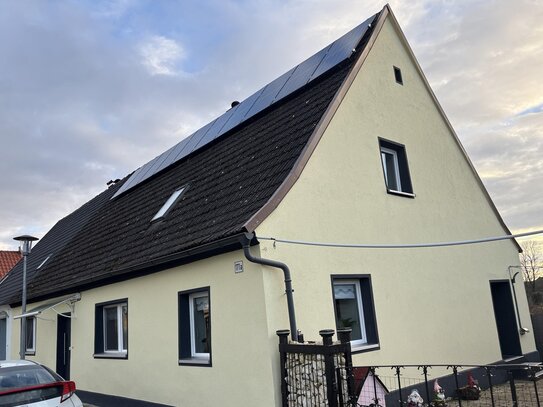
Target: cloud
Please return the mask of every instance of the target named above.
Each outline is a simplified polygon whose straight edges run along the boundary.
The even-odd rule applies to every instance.
[[[104,189],[108,180],[123,177],[228,109],[231,101],[242,100],[382,8],[383,2],[373,1],[248,1],[150,2],[134,0],[99,0],[61,3],[33,1],[4,3],[0,15],[0,131],[3,156],[0,162],[2,201],[0,205],[0,247],[13,248],[12,236],[26,232],[41,236],[57,221]],[[391,5],[437,95],[505,219],[512,229],[528,228],[530,224],[543,226],[543,209],[541,169],[543,126],[541,109],[543,90],[539,72],[543,57],[543,5],[539,2],[476,1],[464,2],[417,0],[405,2],[392,0]]]
[[[142,63],[152,75],[176,75],[180,73],[178,66],[179,62],[184,58],[184,52],[181,46],[174,40],[162,36],[154,35],[143,43],[140,47],[140,53],[142,57]]]

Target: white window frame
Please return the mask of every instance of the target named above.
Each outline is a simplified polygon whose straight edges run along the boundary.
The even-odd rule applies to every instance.
[[[386,147],[380,147],[381,155],[381,159],[387,187],[390,190],[394,191],[403,192],[402,181],[400,176],[398,155],[396,150],[391,149]],[[386,162],[385,154],[389,154],[392,156],[395,175],[397,180],[398,188],[399,189],[395,189],[388,185],[390,184],[388,174]]]
[[[353,285],[354,283],[357,299],[358,310],[359,324],[360,322],[361,339],[351,341],[351,346],[356,347],[368,344],[366,329],[366,322],[364,316],[364,310],[362,300],[361,289],[360,284],[360,280],[356,279],[333,278],[333,292],[334,308],[336,299],[335,294],[335,287],[338,285]]]
[[[104,353],[113,353],[117,354],[119,353],[126,354],[128,349],[124,349],[124,342],[122,320],[122,310],[123,306],[126,306],[128,310],[128,304],[125,302],[121,303],[113,304],[103,306],[102,312],[103,324],[103,348]],[[107,337],[106,333],[107,329],[107,325],[106,310],[116,308],[117,314],[117,336],[118,346],[117,350],[110,349],[106,349],[107,345]]]
[[[208,307],[209,305],[209,291],[201,291],[190,294],[188,298],[189,304],[190,329],[191,354],[191,357],[209,360],[210,356],[209,351],[208,353],[196,352],[196,346],[194,320],[194,299],[204,297],[208,297]],[[207,340],[211,340],[208,337]]]
[[[28,343],[27,345],[26,340],[27,336],[25,331],[25,354],[27,354],[34,355],[36,351],[36,332],[37,322],[35,317],[27,317],[26,320],[26,329],[28,330],[29,325],[32,324],[32,347],[28,347]]]

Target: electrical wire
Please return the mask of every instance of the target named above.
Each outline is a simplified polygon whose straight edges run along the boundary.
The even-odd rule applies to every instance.
[[[269,237],[257,237],[258,240],[262,240],[273,241],[274,243],[281,243],[301,245],[327,247],[352,248],[382,249],[425,248],[466,245],[484,243],[511,239],[542,234],[543,234],[543,230],[539,230],[535,231],[516,234],[478,239],[458,241],[430,243],[408,244],[348,244],[324,242],[318,242],[295,240],[284,239]]]

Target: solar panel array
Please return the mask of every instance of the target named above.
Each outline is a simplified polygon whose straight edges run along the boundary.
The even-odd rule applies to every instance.
[[[284,74],[217,118],[160,155],[136,170],[120,189],[116,193],[113,198],[123,193],[207,144],[268,107],[289,95],[323,74],[341,62],[350,57],[365,33],[370,26],[374,15],[334,42]]]

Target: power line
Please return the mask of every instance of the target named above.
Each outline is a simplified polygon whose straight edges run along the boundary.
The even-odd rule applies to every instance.
[[[542,234],[543,234],[543,230],[539,230],[535,231],[494,237],[478,239],[458,241],[430,243],[408,244],[348,244],[325,242],[321,242],[293,240],[269,237],[257,237],[258,240],[264,240],[273,241],[274,243],[281,243],[301,245],[327,247],[352,248],[385,249],[421,248],[435,247],[454,246],[474,244],[484,243],[511,239]]]

